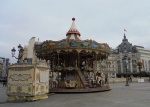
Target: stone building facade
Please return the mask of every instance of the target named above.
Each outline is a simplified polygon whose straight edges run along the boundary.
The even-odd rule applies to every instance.
[[[125,74],[126,72],[131,75],[138,74],[139,72],[138,65],[137,67],[137,62],[142,62],[142,67],[141,71],[150,72],[150,49],[145,49],[144,47],[140,46],[132,45],[128,40],[126,37],[125,33],[124,36],[122,40],[122,43],[116,48],[118,49],[113,49],[111,53],[108,58],[108,62],[110,62],[110,65],[108,65],[109,69],[110,72],[120,74]],[[125,63],[123,59],[126,54],[128,60],[127,60],[126,64],[127,62],[127,72],[126,70]]]
[[[0,57],[0,78],[4,78],[8,76],[7,75],[9,64],[9,59],[7,58]]]
[[[4,63],[2,58],[0,58],[0,78],[2,78],[2,74],[4,71],[4,67],[5,69],[4,64]]]
[[[127,39],[125,34],[124,33],[124,37],[121,44],[117,47],[116,57],[117,65],[117,69],[118,71],[116,72],[121,73],[126,73],[126,69],[125,64],[127,64],[127,73],[131,74],[138,73],[138,68],[136,64],[139,60],[139,54],[137,48],[136,50],[136,46],[133,46],[129,41],[128,43],[128,39]],[[123,62],[125,61],[123,59],[125,55],[127,55],[127,60],[128,58],[127,62]]]
[[[28,45],[25,45],[24,48],[23,57],[21,58],[21,62],[28,61],[26,62],[33,64],[31,63],[35,63],[37,59],[35,54],[34,51],[34,44],[38,44],[38,40],[36,43],[35,38],[36,37],[32,37],[29,41]]]
[[[115,49],[114,51],[112,48],[111,53],[108,57],[108,61],[107,65],[108,67],[108,71],[109,77],[116,78],[117,71],[117,67],[116,54],[114,53]]]
[[[140,46],[136,46],[136,47],[138,51],[139,57],[139,61],[142,62],[142,69],[141,70],[146,72],[150,72],[150,49],[145,49],[144,47]]]

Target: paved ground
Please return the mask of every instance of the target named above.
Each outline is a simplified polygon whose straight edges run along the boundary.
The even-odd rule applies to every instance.
[[[57,94],[49,96],[49,98],[48,99],[31,102],[7,102],[6,99],[7,97],[5,93],[5,87],[2,87],[2,84],[0,84],[0,107],[149,107],[150,105],[150,83],[130,83],[130,86],[125,86],[125,83],[117,83],[115,84],[110,84],[112,90],[110,91],[93,93],[75,94]]]

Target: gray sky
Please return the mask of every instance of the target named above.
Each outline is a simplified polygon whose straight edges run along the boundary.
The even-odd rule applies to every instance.
[[[22,46],[27,45],[31,37],[35,37],[40,39],[40,41],[51,40],[58,40],[66,38],[66,33],[69,29],[72,23],[72,17],[76,18],[75,22],[78,30],[80,31],[82,39],[91,39],[95,40],[100,43],[108,43],[110,47],[115,48],[122,42],[123,37],[125,28],[127,30],[126,34],[128,41],[134,45],[138,45],[143,46],[148,49],[150,49],[150,7],[150,0],[0,0],[0,57],[5,57],[10,58],[11,62],[17,61],[13,58],[11,58],[11,50],[14,46],[17,49],[18,44],[21,44]]]

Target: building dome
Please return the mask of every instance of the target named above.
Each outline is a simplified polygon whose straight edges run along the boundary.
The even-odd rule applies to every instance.
[[[132,45],[129,41],[128,43],[128,39],[127,39],[125,34],[124,33],[124,37],[121,44],[118,46],[118,53],[124,53],[124,51],[128,52],[135,53],[136,51],[135,47],[133,46]]]

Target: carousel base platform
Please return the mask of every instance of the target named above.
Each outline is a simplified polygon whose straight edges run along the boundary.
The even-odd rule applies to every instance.
[[[48,98],[48,95],[46,94],[43,95],[33,96],[28,97],[30,96],[27,97],[23,96],[8,96],[7,101],[15,101],[19,100],[30,101],[34,101]]]
[[[50,89],[50,91],[48,92],[53,93],[85,93],[96,92],[100,92],[112,90],[109,88],[111,87],[105,86],[101,87],[97,87],[91,88],[71,88],[73,89],[65,88],[56,88]]]

